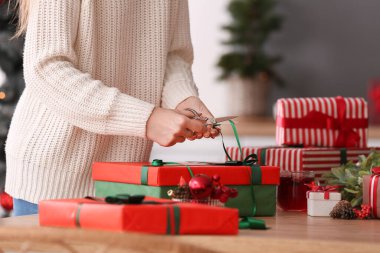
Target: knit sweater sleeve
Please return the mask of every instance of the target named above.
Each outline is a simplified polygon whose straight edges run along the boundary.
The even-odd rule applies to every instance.
[[[179,1],[177,17],[175,24],[174,32],[169,53],[167,58],[167,62],[164,83],[162,98],[162,106],[165,108],[174,108],[182,101],[191,96],[198,96],[198,90],[194,82],[191,68],[193,61],[193,50],[191,42],[189,19],[188,0]]]
[[[146,123],[153,109],[154,105],[120,92],[118,89],[105,85],[102,81],[96,80],[89,74],[81,71],[77,68],[78,61],[74,46],[79,23],[81,0],[38,0],[33,7],[29,18],[24,57],[24,73],[26,85],[45,106],[71,124],[88,131],[99,134],[136,136],[145,137],[146,133]]]

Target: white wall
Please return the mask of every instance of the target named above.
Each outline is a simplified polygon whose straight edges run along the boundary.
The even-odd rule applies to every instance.
[[[226,38],[226,34],[221,30],[221,26],[228,23],[229,17],[226,8],[229,1],[227,0],[209,0],[205,1],[201,0],[189,0],[191,31],[195,57],[193,68],[194,79],[198,86],[201,98],[215,116],[224,116],[229,112],[226,103],[226,99],[228,99],[226,86],[220,81],[216,79],[220,73],[216,66],[219,57],[222,53],[224,49],[221,45],[221,41]]]

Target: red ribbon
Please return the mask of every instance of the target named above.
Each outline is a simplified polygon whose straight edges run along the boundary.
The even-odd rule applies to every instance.
[[[335,185],[330,185],[324,186],[316,185],[314,181],[309,184],[304,184],[310,188],[310,190],[308,193],[308,198],[309,196],[309,192],[324,192],[324,199],[328,200],[329,198],[330,200],[330,192],[337,192],[340,187],[341,186]]]
[[[379,218],[377,211],[377,207],[378,203],[377,204],[378,194],[378,188],[380,177],[380,167],[376,167],[372,168],[372,174],[369,185],[369,193],[370,199],[369,197],[370,205],[372,208],[373,216],[377,218]]]
[[[372,208],[373,216],[377,218],[378,218],[377,207],[377,201],[378,187],[380,176],[380,175],[372,175],[370,180],[369,189],[369,193],[370,199],[369,197],[370,205]]]
[[[380,113],[380,80],[373,80],[372,83],[371,87],[368,94],[372,101],[374,105],[376,113]]]
[[[334,144],[335,147],[357,147],[360,141],[360,137],[358,133],[352,129],[357,128],[368,128],[368,119],[346,119],[346,104],[343,97],[335,97],[338,111],[338,118],[336,118],[315,110],[309,112],[305,117],[301,118],[287,118],[277,117],[277,125],[284,128],[292,128],[321,129],[325,128],[331,130],[338,130],[339,132]]]

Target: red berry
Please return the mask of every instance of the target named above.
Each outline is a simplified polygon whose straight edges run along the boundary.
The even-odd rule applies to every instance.
[[[222,194],[219,199],[222,203],[226,203],[227,202],[229,197],[227,196],[229,195],[223,194]]]
[[[230,188],[226,186],[222,186],[221,190],[223,191],[221,192],[228,194],[228,196],[231,191],[231,189]]]
[[[212,178],[214,182],[219,182],[220,180],[220,176],[216,174],[215,176],[214,174]]]
[[[216,189],[215,187],[211,195],[211,198],[215,199],[219,199],[220,197],[223,193],[224,192],[222,192],[220,187],[216,187]]]
[[[234,198],[238,196],[238,191],[236,189],[232,188],[230,190],[229,197]]]

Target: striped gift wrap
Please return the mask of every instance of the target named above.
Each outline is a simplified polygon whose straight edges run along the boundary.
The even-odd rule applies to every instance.
[[[294,98],[278,99],[276,107],[276,141],[277,145],[296,145],[326,147],[367,147],[368,114],[367,102],[362,98],[352,98],[332,97],[330,98],[322,97],[316,98]],[[351,138],[355,139],[354,143],[348,144],[341,142]],[[348,137],[347,129],[355,137]],[[337,141],[340,137],[340,142]]]
[[[358,156],[363,155],[368,155],[373,150],[380,150],[380,147],[356,148],[294,148],[274,146],[270,147],[251,147],[247,146],[242,148],[242,154],[243,158],[253,153],[258,155],[258,161],[260,165],[277,166],[283,171],[321,171],[319,172],[329,171],[331,168],[339,166],[348,161],[358,162]],[[233,160],[242,160],[239,149],[238,147],[227,147],[227,151]]]

